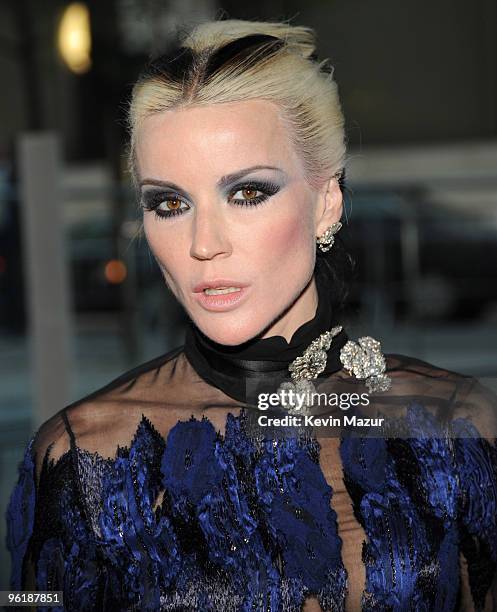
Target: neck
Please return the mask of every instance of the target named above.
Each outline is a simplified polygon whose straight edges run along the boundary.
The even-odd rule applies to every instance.
[[[316,315],[318,304],[318,294],[314,274],[311,279],[295,301],[293,303],[278,319],[269,325],[260,337],[262,339],[268,338],[274,336],[280,336],[290,343],[295,331],[304,324],[312,320]]]

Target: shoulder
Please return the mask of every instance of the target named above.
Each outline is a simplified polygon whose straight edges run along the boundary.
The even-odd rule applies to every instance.
[[[182,345],[172,350],[132,368],[117,377],[98,389],[62,408],[40,425],[33,437],[32,452],[36,458],[37,472],[39,474],[43,460],[57,462],[59,458],[70,450],[72,435],[77,445],[93,451],[105,448],[105,440],[109,440],[108,455],[112,455],[115,448],[114,439],[127,441],[133,421],[141,416],[148,406],[159,404],[163,405],[177,393],[181,387],[182,374],[187,374],[188,365],[184,356]]]
[[[392,393],[404,395],[436,404],[444,404],[450,411],[450,420],[465,419],[467,423],[471,423],[483,437],[493,440],[497,434],[497,394],[491,379],[484,379],[454,371],[411,356],[400,354],[385,354],[386,367],[385,372],[392,380]]]
[[[77,407],[90,405],[94,402],[111,402],[117,399],[122,399],[123,395],[130,398],[138,395],[142,389],[149,387],[160,377],[166,378],[171,372],[175,370],[183,353],[183,346],[179,346],[166,353],[145,362],[128,370],[114,379],[104,386],[65,407],[64,410],[73,413]]]
[[[389,353],[384,355],[385,359],[385,372],[392,380],[392,382],[403,383],[407,385],[411,385],[413,391],[420,391],[428,393],[431,391],[441,391],[445,388],[447,392],[453,393],[455,389],[459,392],[463,392],[473,386],[476,380],[474,376],[454,371],[412,356],[394,353]]]
[[[403,354],[393,353],[385,353],[386,370],[390,372],[409,372],[414,375],[437,378],[448,378],[455,380],[469,379],[473,377],[443,367],[426,361],[416,357]]]

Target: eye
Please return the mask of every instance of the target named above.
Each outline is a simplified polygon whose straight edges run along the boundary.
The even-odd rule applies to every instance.
[[[176,197],[171,197],[173,198],[168,198],[162,201],[156,209],[155,208],[156,212],[160,211],[165,212],[176,214],[180,211],[189,209],[189,205],[182,208],[181,204],[186,204],[180,198]]]
[[[156,216],[162,219],[182,214],[190,208],[180,197],[175,194],[166,194],[159,192],[143,193],[142,200],[142,205],[145,210],[153,210]]]
[[[230,203],[237,205],[254,206],[260,204],[276,193],[279,189],[279,187],[271,183],[250,182],[236,187],[229,199]],[[241,197],[236,197],[239,193]]]
[[[258,199],[258,194],[262,194],[262,192],[254,186],[247,186],[239,190],[231,197],[235,200],[250,201]],[[241,197],[235,197],[237,194],[241,194]]]

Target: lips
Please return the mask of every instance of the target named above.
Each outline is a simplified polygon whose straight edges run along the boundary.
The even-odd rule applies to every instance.
[[[247,283],[232,279],[224,278],[213,278],[215,279],[206,280],[195,285],[193,289],[193,299],[206,311],[217,313],[227,312],[237,308],[246,301],[250,292],[250,287]],[[221,289],[223,288],[236,288],[236,291],[206,293],[204,289]]]
[[[204,291],[204,289],[210,288],[215,289],[226,288],[230,287],[241,288],[249,286],[245,283],[231,279],[224,279],[215,279],[202,282],[194,286],[193,291],[195,293],[200,293]]]

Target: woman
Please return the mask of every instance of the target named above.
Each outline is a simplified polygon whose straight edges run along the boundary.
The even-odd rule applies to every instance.
[[[382,355],[379,343],[368,337],[353,342],[339,323],[347,261],[336,237],[340,225],[345,154],[343,117],[331,71],[315,57],[313,30],[277,23],[222,21],[202,24],[184,37],[181,44],[149,64],[134,88],[130,114],[132,172],[140,192],[145,236],[167,284],[190,318],[185,345],[131,370],[100,390],[61,410],[39,428],[27,448],[7,514],[13,589],[63,590],[67,610],[450,610],[492,610],[496,602],[497,524],[497,469],[493,396],[477,381],[402,355]],[[279,427],[273,416],[340,416],[349,408],[307,400],[284,402],[282,391],[314,391],[342,398],[367,398],[354,414],[383,418],[385,429],[374,432],[373,420],[338,428],[297,424]],[[273,412],[259,401],[271,397],[267,390],[280,394]]]

